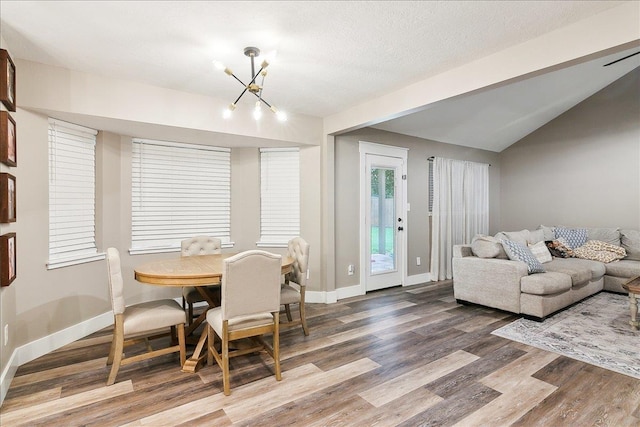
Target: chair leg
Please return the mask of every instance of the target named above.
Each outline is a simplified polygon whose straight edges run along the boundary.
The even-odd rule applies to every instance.
[[[292,316],[289,304],[285,304],[285,310],[288,321],[291,322],[292,320]]]
[[[115,345],[113,349],[113,354],[112,365],[109,376],[107,382],[107,386],[114,384],[122,359],[123,355],[124,341],[124,334],[123,327],[122,323],[116,320],[114,331],[114,339]]]
[[[307,326],[305,314],[305,305],[302,301],[299,305],[300,318],[302,327],[303,329],[304,335],[307,336],[309,335],[309,331]]]
[[[215,350],[215,334],[212,327],[208,324],[206,325],[208,337],[207,361],[207,366],[211,366],[213,362],[213,353]]]
[[[183,323],[179,324],[177,328],[178,334],[178,341],[180,348],[180,366],[183,367],[186,361],[186,345],[185,332],[185,328]]]
[[[230,395],[230,389],[229,366],[229,345],[228,334],[226,325],[223,326],[222,349],[222,357],[223,385],[223,391],[226,396]]]
[[[106,365],[111,365],[113,364],[114,356],[116,348],[117,338],[115,331],[115,327],[114,325],[114,329],[112,341],[110,348],[109,354],[107,360]]]
[[[274,321],[273,344],[273,354],[275,365],[276,375],[276,380],[279,381],[281,380],[281,370],[279,356],[279,313],[273,313]]]

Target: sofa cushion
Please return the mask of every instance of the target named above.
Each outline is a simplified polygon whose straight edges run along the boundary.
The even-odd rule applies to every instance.
[[[640,231],[627,229],[620,230],[621,236],[621,243],[622,247],[626,250],[627,254],[626,259],[631,260],[640,260]]]
[[[575,249],[585,244],[588,238],[586,228],[574,228],[556,227],[554,231],[555,231],[556,238],[561,238],[565,239],[571,249]]]
[[[525,244],[525,245],[506,239],[501,241],[508,256],[511,260],[521,261],[527,264],[528,274],[538,273],[542,273],[546,271],[542,265]]]
[[[529,244],[534,244],[539,242],[543,242],[545,239],[543,230],[535,230],[529,232],[529,238],[527,242]]]
[[[474,255],[480,258],[499,258],[508,259],[508,258],[501,243],[493,236],[479,235],[473,237],[471,247]]]
[[[640,261],[624,259],[622,260],[606,264],[605,263],[606,274],[610,276],[629,278],[640,276]]]
[[[596,240],[605,242],[613,245],[620,246],[620,237],[621,237],[619,228],[588,228],[587,230],[588,240]]]
[[[529,230],[525,230],[509,232],[499,232],[494,237],[500,241],[504,240],[508,240],[516,242],[521,245],[526,246],[529,242],[529,236],[530,238]]]
[[[544,241],[539,242],[534,244],[529,244],[528,246],[531,251],[536,258],[543,264],[552,261],[552,257]]]
[[[605,264],[595,261],[573,258],[554,258],[552,262],[545,264],[545,269],[549,272],[557,272],[564,273],[570,276],[572,281],[572,286],[579,286],[592,280],[596,280],[602,277],[605,273]]]
[[[572,281],[570,276],[566,274],[558,272],[545,272],[547,273],[525,276],[521,278],[521,291],[524,293],[538,295],[549,295],[564,292],[570,289],[572,285]]]

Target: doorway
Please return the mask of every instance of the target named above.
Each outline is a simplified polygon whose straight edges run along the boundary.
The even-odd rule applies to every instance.
[[[371,291],[400,285],[404,283],[406,268],[405,256],[406,250],[406,202],[406,164],[407,150],[402,148],[360,142],[361,162],[361,235],[361,272],[360,277],[363,293]]]

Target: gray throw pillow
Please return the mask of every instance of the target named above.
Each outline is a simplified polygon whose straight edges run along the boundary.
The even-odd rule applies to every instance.
[[[622,247],[626,250],[627,254],[625,259],[630,260],[640,260],[640,231],[627,229],[620,230],[621,238],[621,243]]]
[[[474,255],[480,258],[496,258],[501,253],[502,247],[498,240],[493,237],[484,235],[476,235],[472,240],[471,248]]]

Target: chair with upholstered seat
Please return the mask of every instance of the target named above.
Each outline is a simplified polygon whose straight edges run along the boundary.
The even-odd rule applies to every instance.
[[[125,307],[124,298],[124,290],[119,251],[114,248],[107,248],[108,279],[112,306],[114,316],[114,332],[111,346],[106,365],[112,365],[108,378],[107,385],[112,385],[115,381],[120,366],[175,352],[180,352],[180,366],[184,365],[186,357],[184,325],[186,321],[185,312],[176,301],[170,299],[146,302]],[[152,350],[149,340],[168,335],[160,333],[163,328],[170,328],[172,341],[175,342],[176,330],[177,329],[178,344],[156,350]],[[145,342],[147,346],[147,352],[127,357],[123,355],[124,347],[138,342]]]
[[[280,299],[281,305],[284,305],[288,323],[281,323],[281,326],[286,327],[301,325],[305,335],[309,335],[305,314],[305,293],[306,287],[309,256],[309,245],[305,240],[300,237],[295,237],[288,242],[288,255],[295,260],[292,266],[292,271],[285,275],[285,282],[282,286]],[[293,320],[290,307],[291,304],[298,304],[299,308],[299,319]]]
[[[223,389],[225,395],[230,395],[229,358],[265,350],[274,359],[276,380],[281,381],[279,354],[279,316],[280,304],[279,297],[281,277],[281,256],[260,250],[250,250],[224,260],[221,290],[221,306],[208,310],[207,314],[208,332],[208,365],[212,364],[214,357],[223,374]],[[229,350],[229,342],[244,338],[251,338],[254,345],[249,348],[243,346],[236,350]],[[273,345],[269,345],[262,337],[266,334],[272,334]],[[221,351],[216,350],[216,336],[221,342]]]
[[[181,242],[181,256],[209,255],[221,253],[221,240],[217,238],[206,236],[197,236],[192,238],[186,239]],[[188,322],[191,325],[193,321],[193,310],[194,304],[205,300],[200,292],[194,287],[187,286],[182,288],[182,301],[183,309],[187,308],[185,305],[188,305]],[[218,286],[212,286],[207,288],[207,292],[214,296],[214,300],[219,306],[219,296],[220,292]]]

